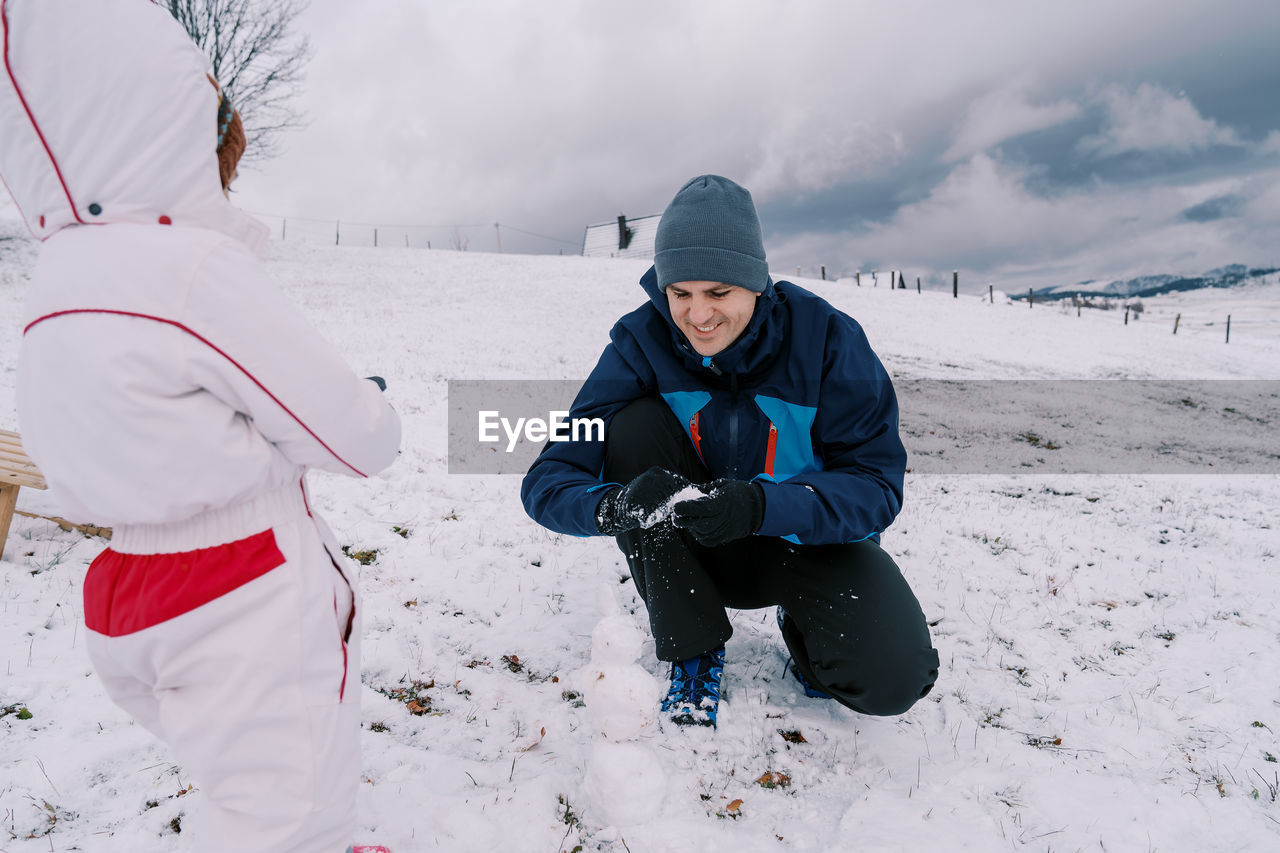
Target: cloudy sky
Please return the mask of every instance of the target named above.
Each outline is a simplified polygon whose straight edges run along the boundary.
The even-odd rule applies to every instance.
[[[1197,273],[1227,263],[1280,265],[1280,9],[1275,0],[1079,0],[1070,3],[811,0],[537,0],[314,0],[299,24],[315,48],[301,102],[310,124],[284,139],[285,154],[242,174],[236,200],[254,213],[367,223],[479,227],[418,229],[412,239],[446,247],[462,238],[471,250],[495,251],[497,221],[504,251],[577,253],[586,224],[660,212],[685,179],[707,171],[733,177],[754,192],[773,269],[840,272],[897,267],[941,284],[955,268],[976,290],[991,281],[1008,289],[1160,272]],[[296,218],[288,227],[328,229]]]

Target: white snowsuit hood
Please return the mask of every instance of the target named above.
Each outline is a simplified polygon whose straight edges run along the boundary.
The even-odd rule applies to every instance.
[[[0,171],[31,232],[42,241],[69,225],[123,223],[203,227],[232,236],[258,250],[265,241],[265,227],[231,205],[221,190],[216,155],[218,94],[207,78],[208,61],[166,9],[147,0],[0,0],[5,64],[0,79]]]

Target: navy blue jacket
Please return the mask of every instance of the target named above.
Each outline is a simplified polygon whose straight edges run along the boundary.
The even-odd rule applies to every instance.
[[[652,267],[640,281],[651,301],[616,322],[609,344],[571,407],[570,418],[602,418],[606,423],[629,402],[644,396],[661,396],[674,412],[713,476],[760,481],[766,498],[760,535],[783,537],[805,545],[849,542],[879,535],[900,511],[906,454],[898,433],[898,407],[891,381],[858,323],[819,297],[789,282],[768,283],[742,336],[714,357],[698,356],[673,321]],[[522,499],[527,512],[537,522],[559,533],[597,536],[595,514],[601,495],[604,442],[549,442],[523,479]]]

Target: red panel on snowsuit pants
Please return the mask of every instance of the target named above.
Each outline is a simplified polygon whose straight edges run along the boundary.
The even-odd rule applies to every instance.
[[[132,554],[106,550],[95,559],[89,568],[84,585],[84,610],[86,627],[111,638],[128,635],[154,626],[187,613],[224,595],[282,565],[286,560],[277,546],[273,531],[269,529],[240,540],[212,547],[178,553]]]

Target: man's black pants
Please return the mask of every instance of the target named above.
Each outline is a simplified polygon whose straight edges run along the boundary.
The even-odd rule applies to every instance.
[[[724,609],[752,609],[780,605],[786,612],[781,635],[801,675],[851,709],[870,715],[900,715],[930,691],[938,675],[939,658],[919,603],[892,558],[873,541],[830,545],[796,545],[780,538],[752,536],[714,548],[703,547],[668,521],[653,528],[629,532],[617,537],[639,593],[646,605],[659,659],[669,661],[683,660],[724,645],[733,630]],[[672,412],[658,397],[645,397],[627,406],[610,420],[603,479],[624,484],[655,465],[702,483],[712,479]]]

